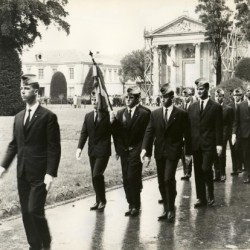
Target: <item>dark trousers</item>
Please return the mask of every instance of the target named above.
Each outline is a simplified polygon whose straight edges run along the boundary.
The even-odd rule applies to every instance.
[[[227,138],[225,139],[223,139],[222,150],[222,152],[220,156],[219,157],[216,153],[215,155],[214,166],[215,174],[215,178],[221,178],[221,176],[225,176],[226,174],[226,153],[227,143],[229,139]]]
[[[129,205],[129,208],[133,208],[140,209],[141,205],[141,200],[140,195],[142,187],[142,164],[139,155],[135,156],[133,152],[128,151],[126,154],[121,156],[122,175],[123,177],[123,185],[127,201]]]
[[[176,187],[176,182],[175,177],[178,161],[180,159],[172,160],[171,160],[167,158],[157,158],[156,161],[157,169],[158,183],[160,192],[163,200],[164,206],[164,210],[167,211],[174,211],[175,207],[175,199],[177,194]]]
[[[237,172],[237,170],[242,170],[243,161],[242,156],[241,143],[238,139],[234,145],[233,146],[231,140],[229,140],[230,149],[231,153],[232,163],[232,170],[233,172]]]
[[[93,185],[96,195],[96,201],[97,203],[101,202],[106,203],[105,186],[104,175],[103,175],[106,168],[109,160],[109,156],[107,157],[99,158],[93,157],[89,157],[90,164],[91,168],[92,180]]]
[[[31,250],[39,250],[43,247],[49,247],[51,242],[51,238],[48,225],[45,216],[45,203],[47,194],[46,187],[43,180],[35,180],[29,181],[24,177],[22,177],[17,179],[18,191],[20,200],[22,215],[23,222],[28,242]]]
[[[250,137],[248,138],[243,138],[241,139],[241,143],[243,163],[247,173],[249,179],[250,177]]]
[[[193,153],[194,167],[195,178],[196,188],[197,199],[201,199],[200,200],[205,203],[207,200],[206,191],[206,187],[207,189],[208,195],[208,199],[212,200],[213,198],[214,200],[214,193],[213,176],[213,172],[212,167],[214,162],[215,152],[216,151],[202,151],[200,148],[198,151],[194,151]]]
[[[182,161],[183,169],[184,176],[190,176],[191,178],[192,170],[192,158],[189,163],[190,164],[186,164],[185,155],[186,157],[185,151],[185,147],[183,147],[181,161]]]

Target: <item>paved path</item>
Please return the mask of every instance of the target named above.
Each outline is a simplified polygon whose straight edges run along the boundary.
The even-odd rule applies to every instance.
[[[93,197],[86,198],[75,202],[53,208],[46,211],[53,239],[52,250],[80,250],[95,249],[99,250],[134,249],[207,249],[250,249],[250,185],[244,185],[242,174],[238,177],[231,178],[228,174],[226,183],[216,183],[215,188],[216,206],[212,208],[193,209],[196,199],[194,181],[193,177],[189,182],[179,181],[183,171],[177,171],[177,181],[178,193],[176,203],[177,209],[175,223],[171,224],[167,222],[158,222],[157,218],[162,212],[162,206],[158,204],[159,194],[156,178],[150,179],[144,182],[144,188],[142,194],[142,210],[140,216],[136,218],[129,218],[124,216],[127,206],[123,189],[121,188],[107,192],[107,198],[108,202],[104,213],[93,212],[88,209],[95,202]],[[28,249],[21,220],[19,217],[18,219],[0,222],[0,237],[1,241],[0,246],[0,250],[17,250]]]

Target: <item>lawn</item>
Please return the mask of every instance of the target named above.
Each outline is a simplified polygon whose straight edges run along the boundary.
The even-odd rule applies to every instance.
[[[47,204],[52,204],[56,202],[87,194],[93,193],[90,170],[87,152],[87,143],[83,151],[81,159],[79,162],[75,158],[75,153],[80,135],[80,132],[85,114],[91,110],[93,106],[86,106],[86,108],[75,109],[71,106],[53,106],[51,105],[47,107],[57,114],[61,132],[62,155],[58,173],[58,178],[56,178],[52,188],[48,195]],[[7,214],[15,213],[15,207],[19,205],[16,184],[16,160],[14,160],[8,172],[0,181],[0,208],[10,212]],[[112,155],[109,161],[108,166],[105,172],[105,180],[107,188],[122,183],[121,169],[120,162],[115,159],[115,152],[112,145]],[[12,129],[14,117],[0,117],[0,159],[2,159],[7,146],[12,136]],[[144,169],[143,174],[145,176],[155,173],[155,165],[153,161],[147,169]],[[118,108],[114,108],[115,112]]]

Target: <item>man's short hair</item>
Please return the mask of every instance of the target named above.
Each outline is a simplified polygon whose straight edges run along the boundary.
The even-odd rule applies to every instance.
[[[187,87],[182,91],[183,94],[191,96],[193,95],[193,90],[191,88]]]
[[[235,96],[239,96],[243,95],[243,91],[242,88],[238,87],[239,88],[234,89],[233,94]]]
[[[223,89],[221,88],[217,88],[219,89],[216,89],[215,93],[217,93],[219,95],[223,95],[224,97],[224,93],[225,94]]]
[[[203,78],[199,78],[195,81],[195,86],[196,84],[197,88],[204,86],[202,87],[209,88],[209,81],[207,79]]]
[[[24,74],[24,76],[23,74],[21,78],[22,80],[22,84],[25,86],[30,86],[35,89],[38,89],[38,91],[40,87],[35,74]]]
[[[130,94],[135,96],[136,97],[140,97],[141,93],[141,91],[139,87],[135,86],[131,87],[130,86],[127,90],[127,94]]]
[[[160,89],[160,91],[163,97],[164,96],[168,95],[170,96],[174,96],[174,90],[171,88],[170,84],[166,83],[167,84],[163,84]]]

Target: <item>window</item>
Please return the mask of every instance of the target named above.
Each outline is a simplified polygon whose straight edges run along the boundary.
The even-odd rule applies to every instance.
[[[70,79],[74,79],[74,68],[69,68],[69,77]]]
[[[38,79],[44,79],[44,69],[38,69]]]

